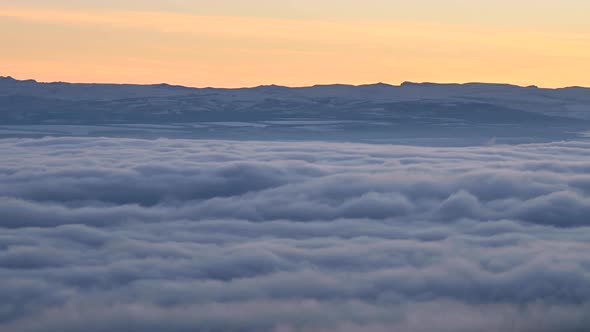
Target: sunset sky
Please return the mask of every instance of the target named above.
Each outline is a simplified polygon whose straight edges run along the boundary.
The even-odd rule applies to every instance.
[[[590,86],[590,1],[586,0],[451,0],[363,0],[191,0],[0,0],[0,75],[10,75],[20,79],[32,78],[43,81],[154,83],[163,82],[193,86],[239,87],[274,83],[292,86],[334,83],[359,84],[377,82],[399,83],[405,81],[462,82],[496,82],[553,87],[577,85]]]

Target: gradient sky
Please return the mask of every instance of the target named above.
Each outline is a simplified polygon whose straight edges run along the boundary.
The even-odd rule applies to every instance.
[[[0,0],[0,74],[48,81],[153,83],[164,82],[194,86],[251,86],[271,83],[294,86],[333,83],[361,84],[382,81],[396,84],[404,81],[465,82],[471,81],[512,83],[523,85],[534,84],[551,87],[578,85],[590,86],[590,0],[451,0],[363,0],[215,0]]]

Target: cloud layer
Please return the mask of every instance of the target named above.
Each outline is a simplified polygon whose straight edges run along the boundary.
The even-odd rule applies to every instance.
[[[49,138],[0,140],[0,281],[0,330],[21,331],[331,331],[582,331],[590,325],[590,258],[584,254],[590,247],[590,143],[582,142],[459,148],[439,148],[331,143]]]

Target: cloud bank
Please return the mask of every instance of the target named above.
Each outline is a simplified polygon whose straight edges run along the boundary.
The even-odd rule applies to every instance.
[[[15,331],[330,331],[584,331],[590,324],[590,257],[584,254],[590,246],[590,142],[568,142],[512,146],[442,148],[307,142],[255,142],[73,138],[0,139],[0,284],[0,330]]]

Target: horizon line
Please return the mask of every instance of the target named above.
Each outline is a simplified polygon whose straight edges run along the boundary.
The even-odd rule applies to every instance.
[[[406,85],[479,85],[508,86],[520,88],[555,90],[577,88],[586,89],[590,89],[590,86],[582,86],[578,85],[554,87],[539,86],[535,84],[527,85],[523,85],[512,83],[490,82],[473,81],[459,82],[443,82],[425,81],[421,82],[407,81],[403,81],[398,84],[391,83],[383,81],[378,82],[357,84],[345,83],[337,83],[317,84],[294,86],[285,85],[272,83],[268,84],[261,84],[253,86],[229,87],[201,86],[192,86],[165,82],[143,83],[130,83],[100,82],[85,82],[63,81],[42,81],[31,78],[24,79],[15,77],[11,75],[4,76],[0,75],[0,79],[7,79],[22,82],[34,82],[40,84],[63,84],[102,85],[116,85],[123,86],[127,85],[138,86],[166,86],[190,89],[224,89],[228,90],[243,89],[252,89],[266,87],[273,87],[293,89],[333,86],[363,87],[376,86],[402,87]]]

